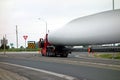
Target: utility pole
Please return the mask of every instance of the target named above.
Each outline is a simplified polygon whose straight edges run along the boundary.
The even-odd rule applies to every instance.
[[[115,10],[114,7],[114,0],[112,0],[112,10],[114,11]],[[113,51],[112,58],[113,60],[115,57],[115,51],[114,53]],[[115,44],[113,44],[113,47],[115,47]],[[114,49],[112,50],[114,51]]]
[[[18,49],[18,28],[16,24],[16,45]]]
[[[114,11],[114,0],[112,0],[112,8]]]

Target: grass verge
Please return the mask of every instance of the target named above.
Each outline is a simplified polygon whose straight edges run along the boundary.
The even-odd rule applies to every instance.
[[[28,49],[17,48],[19,49],[14,48],[16,49],[6,49],[7,52],[15,52],[28,51],[39,51],[40,49],[39,48],[31,49],[26,48]],[[0,52],[3,52],[5,50],[1,49],[0,48]]]
[[[106,53],[108,54],[95,54],[94,56],[97,58],[102,58],[111,59],[115,58],[113,59],[120,59],[120,53],[108,53],[110,54]]]

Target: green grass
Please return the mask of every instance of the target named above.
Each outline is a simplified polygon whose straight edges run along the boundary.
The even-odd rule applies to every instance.
[[[28,49],[27,47],[26,51],[24,48],[15,48],[13,49],[6,49],[7,52],[15,52],[28,51],[38,51],[40,49],[38,48],[32,49]],[[0,52],[3,52],[5,50],[1,49],[0,48]]]
[[[120,59],[120,53],[115,53],[111,54],[95,54],[94,56],[98,58],[103,58],[112,59],[112,58],[116,59]]]

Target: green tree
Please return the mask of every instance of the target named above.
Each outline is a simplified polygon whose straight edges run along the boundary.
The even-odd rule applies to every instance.
[[[0,48],[0,49],[4,49],[4,45],[2,44]],[[9,46],[5,45],[5,49],[9,49]]]

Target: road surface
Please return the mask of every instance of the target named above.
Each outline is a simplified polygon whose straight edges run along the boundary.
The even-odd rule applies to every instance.
[[[120,75],[119,77],[120,71],[120,60],[116,60],[102,59],[98,59],[90,57],[82,57],[76,58],[75,56],[79,54],[79,53],[74,53],[67,58],[53,57],[42,57],[41,54],[35,53],[28,53],[24,52],[22,53],[10,53],[5,55],[1,54],[0,55],[0,68],[3,69],[19,74],[19,75],[24,77],[28,79],[29,80],[120,80]],[[86,54],[84,53],[80,53],[81,55]],[[44,72],[45,71],[47,72]]]

